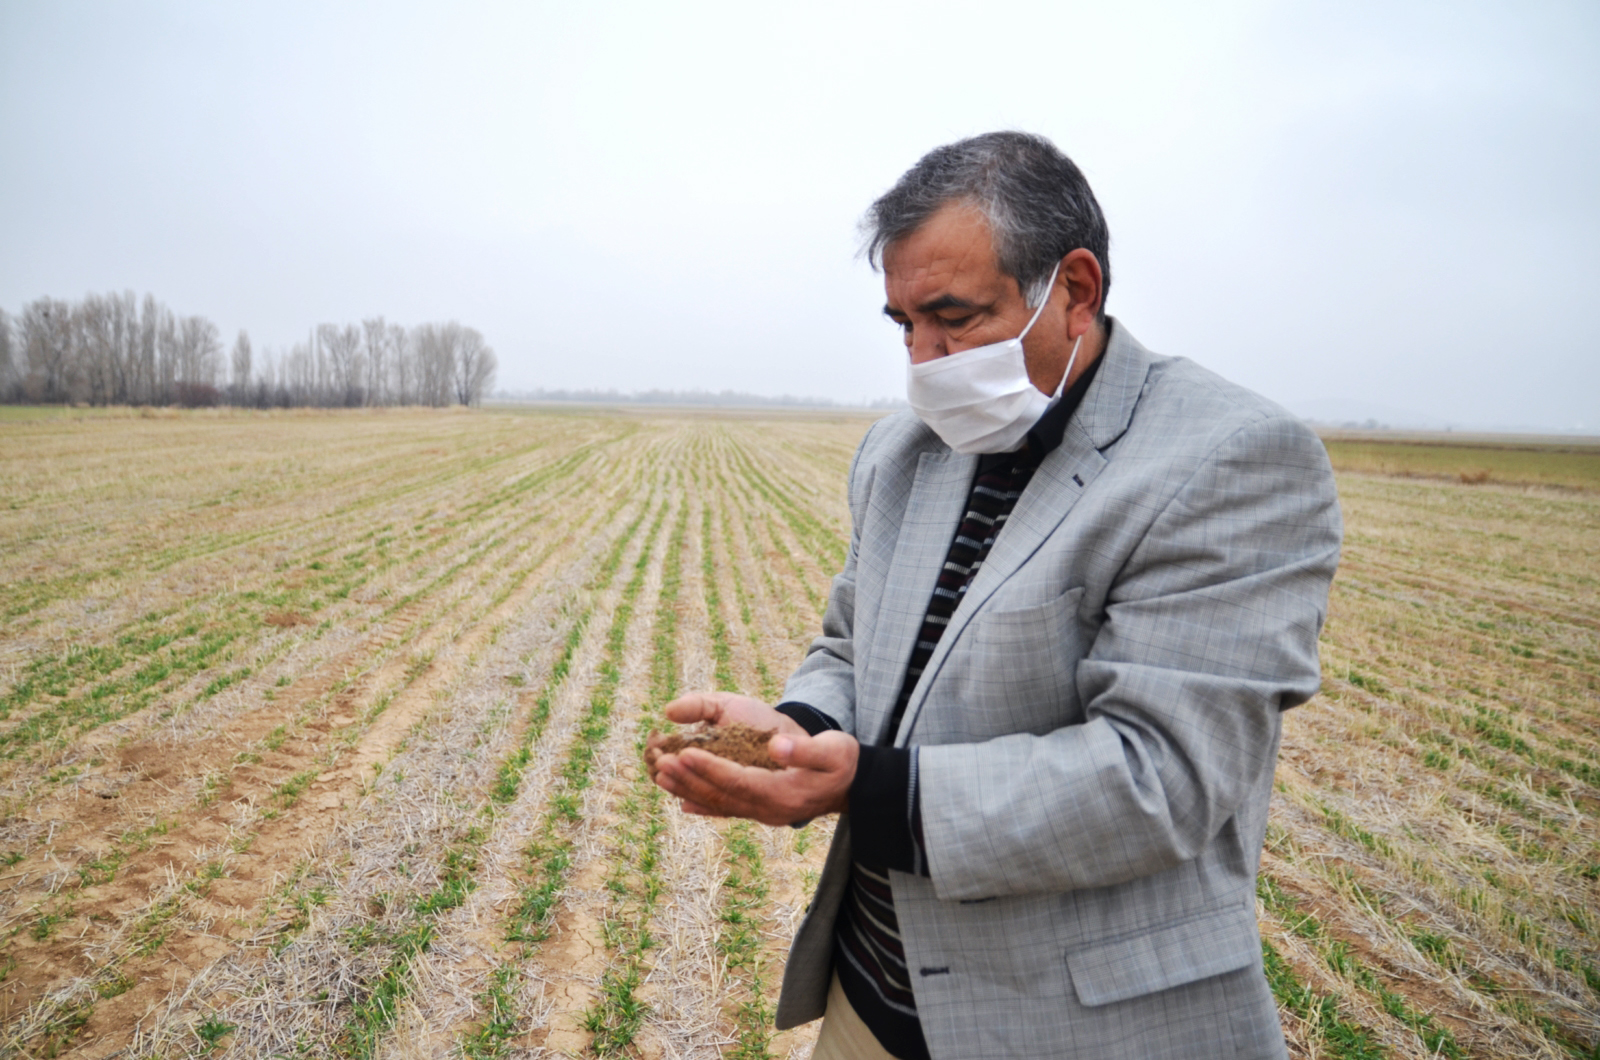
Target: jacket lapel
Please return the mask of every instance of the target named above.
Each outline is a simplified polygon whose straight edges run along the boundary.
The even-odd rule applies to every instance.
[[[1008,518],[1005,527],[943,634],[912,696],[894,742],[900,747],[908,743],[929,688],[951,649],[988,598],[1028,560],[1055,531],[1109,460],[1101,453],[1127,430],[1147,375],[1153,356],[1114,321],[1103,364],[1069,423],[1060,445],[1042,462]],[[946,550],[955,528],[952,524],[945,539]]]
[[[858,688],[858,734],[876,744],[890,716],[939,574],[962,516],[978,459],[942,448],[922,453],[900,527],[882,599],[872,650]]]

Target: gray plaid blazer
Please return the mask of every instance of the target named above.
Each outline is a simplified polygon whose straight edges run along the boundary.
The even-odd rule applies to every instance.
[[[919,679],[893,743],[919,746],[922,816],[931,878],[890,874],[923,1033],[934,1058],[1283,1057],[1286,1049],[1263,968],[1253,901],[1283,711],[1310,698],[1319,687],[1318,639],[1343,530],[1326,451],[1310,429],[1280,408],[1184,359],[1155,356],[1114,323],[1104,362],[1056,450],[1041,463]],[[864,741],[882,741],[928,599],[960,518],[978,458],[956,454],[910,413],[879,420],[864,437],[849,474],[852,546],[833,587],[822,629],[784,695],[816,706]],[[831,968],[834,922],[850,872],[849,819],[841,820],[816,895],[791,949],[776,1018],[781,1029],[823,1016]]]

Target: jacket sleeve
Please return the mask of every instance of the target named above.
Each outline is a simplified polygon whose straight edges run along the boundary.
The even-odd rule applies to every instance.
[[[1197,856],[1245,802],[1270,789],[1282,710],[1310,699],[1320,684],[1317,644],[1342,535],[1336,489],[1322,444],[1304,424],[1283,417],[1248,423],[1216,446],[1159,512],[1108,588],[1100,627],[1075,673],[1085,720],[1041,735],[1016,734],[977,744],[928,745],[921,748],[921,809],[927,856],[937,896],[949,900],[1103,887],[1163,871]]]
[[[862,521],[870,485],[870,473],[863,473],[863,455],[868,449],[880,421],[869,428],[853,458],[848,480],[848,495],[852,518],[851,540],[843,568],[833,579],[821,633],[811,644],[803,661],[786,683],[782,702],[794,701],[805,704],[828,717],[845,732],[854,733],[856,695],[854,627],[856,574]]]

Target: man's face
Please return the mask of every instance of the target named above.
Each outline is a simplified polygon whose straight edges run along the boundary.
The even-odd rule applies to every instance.
[[[1000,272],[990,226],[980,210],[970,204],[958,202],[941,207],[921,227],[884,250],[886,314],[901,326],[912,363],[919,364],[954,353],[1017,337],[1033,314],[1016,280]],[[1032,376],[1034,345],[1044,345],[1045,319],[1041,320],[1024,345]]]

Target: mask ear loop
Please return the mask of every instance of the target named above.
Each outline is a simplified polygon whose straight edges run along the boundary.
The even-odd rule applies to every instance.
[[[1059,260],[1052,270],[1046,290],[1046,295],[1017,340],[1020,343],[1038,320],[1048,303],[1059,269]],[[1075,341],[1068,365],[1050,400],[1052,405],[1060,399],[1067,381],[1070,377],[1081,345],[1083,334],[1080,334]]]
[[[1059,270],[1059,260],[1053,269],[1047,284],[1045,297],[1022,332],[1017,338],[1019,342],[1023,340],[1037,321],[1048,304],[1053,286]]]
[[[1060,400],[1067,382],[1071,375],[1083,336],[1082,332],[1079,337],[1075,340],[1073,349],[1069,358],[1069,362],[1051,399],[1052,404]]]

